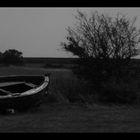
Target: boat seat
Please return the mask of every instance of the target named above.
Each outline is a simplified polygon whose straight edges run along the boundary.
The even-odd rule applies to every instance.
[[[8,91],[0,88],[0,91],[7,94],[7,95],[12,93]],[[1,95],[1,94],[0,93],[0,95]]]
[[[32,87],[32,88],[36,87],[36,85],[32,83],[25,83],[26,85]]]
[[[0,88],[5,86],[9,86],[21,84],[24,84],[26,82],[3,82],[5,83],[0,83]]]

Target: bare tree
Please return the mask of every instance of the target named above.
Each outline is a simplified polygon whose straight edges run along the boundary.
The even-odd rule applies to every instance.
[[[79,15],[75,16],[77,23],[74,27],[69,27],[67,28],[68,34],[66,38],[68,40],[65,42],[61,42],[61,44],[65,50],[72,53],[80,58],[80,66],[81,66],[78,70],[79,75],[87,77],[87,79],[94,79],[96,78],[92,78],[96,76],[99,82],[99,78],[103,79],[104,75],[111,76],[111,74],[116,72],[120,73],[121,69],[130,61],[131,57],[137,55],[138,53],[138,45],[140,40],[139,39],[140,32],[135,26],[136,16],[132,19],[127,18],[125,15],[121,14],[117,14],[114,18],[103,14],[99,14],[96,10],[88,19],[87,14],[77,10],[78,14]]]

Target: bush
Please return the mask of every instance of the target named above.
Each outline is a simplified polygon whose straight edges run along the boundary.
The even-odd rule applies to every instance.
[[[78,15],[76,17],[77,21],[76,26],[67,28],[68,34],[65,42],[61,42],[61,45],[65,51],[67,51],[71,53],[79,58],[78,62],[76,63],[78,66],[72,69],[74,73],[80,80],[83,79],[90,82],[94,88],[92,89],[96,91],[98,96],[99,96],[99,100],[106,102],[119,103],[130,103],[134,102],[137,96],[135,91],[131,89],[132,85],[130,84],[126,84],[124,80],[127,82],[128,78],[131,79],[131,75],[136,73],[129,73],[127,68],[132,57],[139,54],[138,46],[140,41],[139,39],[140,35],[140,31],[135,26],[136,17],[131,20],[122,14],[117,14],[115,18],[108,16],[104,14],[100,14],[97,12],[93,13],[90,17],[85,13],[78,11]],[[116,80],[110,81],[108,80],[115,76]],[[119,82],[117,84],[116,79]]]
[[[75,16],[77,21],[76,25],[73,27],[68,27],[67,30],[68,33],[66,37],[66,41],[61,43],[62,48],[66,51],[71,53],[79,58],[79,68],[76,69],[78,70],[74,70],[75,74],[79,77],[81,77],[87,80],[92,81],[97,85],[104,80],[108,79],[110,76],[114,75],[121,78],[123,69],[127,66],[130,61],[131,57],[135,56],[139,54],[138,46],[140,41],[139,39],[140,35],[139,28],[138,30],[135,26],[136,17],[132,18],[132,20],[131,20],[124,15],[122,14],[117,14],[116,17],[111,17],[104,14],[99,14],[96,10],[95,14],[94,11],[91,16],[87,16],[87,14],[83,12],[77,10],[78,14],[79,15]]]
[[[10,50],[6,50],[3,54],[3,63],[6,65],[19,65],[23,64],[23,59],[22,52],[19,51],[14,49],[8,49]]]

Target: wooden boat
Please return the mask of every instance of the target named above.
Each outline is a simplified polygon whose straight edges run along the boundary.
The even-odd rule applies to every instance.
[[[48,92],[49,80],[49,75],[45,74],[44,76],[36,75],[28,76],[30,75],[25,75],[19,76],[15,75],[7,76],[0,76],[0,111],[3,110],[8,109],[23,110],[31,108],[29,107],[34,107],[40,104],[42,101],[44,97]]]

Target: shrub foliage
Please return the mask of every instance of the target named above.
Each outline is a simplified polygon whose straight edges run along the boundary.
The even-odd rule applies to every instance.
[[[136,16],[132,19],[128,19],[125,15],[121,14],[117,14],[117,16],[113,18],[103,14],[99,14],[98,12],[92,13],[93,14],[89,17],[84,13],[80,11],[77,11],[79,15],[75,16],[77,20],[77,24],[73,27],[67,27],[68,34],[66,37],[67,40],[64,42],[60,42],[64,50],[70,52],[75,55],[79,57],[79,67],[76,67],[73,71],[78,77],[88,81],[93,84],[94,88],[100,92],[99,89],[103,88],[103,84],[108,81],[111,77],[115,77],[114,80],[118,81],[116,82],[122,81],[123,77],[126,77],[127,65],[129,64],[131,57],[138,54],[138,48],[140,32],[135,26]],[[115,89],[116,94],[115,95],[117,99],[117,93],[119,96],[123,96],[122,92],[117,91],[117,85]],[[106,93],[105,92],[106,88],[111,88],[107,86],[102,92]],[[106,94],[106,96],[110,97],[109,94]],[[128,96],[123,97],[127,98]]]
[[[23,64],[23,59],[22,52],[19,51],[15,49],[11,49],[7,50],[3,53],[1,55],[1,59],[2,63],[4,63],[6,65],[19,65]]]

